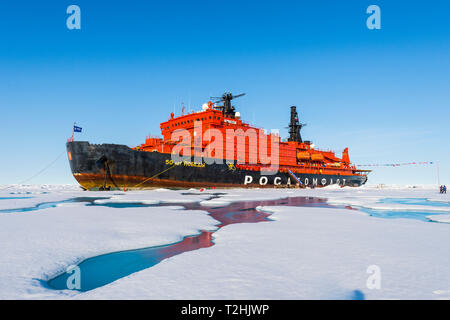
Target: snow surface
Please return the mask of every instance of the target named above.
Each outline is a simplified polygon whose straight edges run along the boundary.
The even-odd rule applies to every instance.
[[[83,299],[126,299],[135,298],[158,299],[351,299],[358,289],[368,299],[428,299],[441,298],[433,291],[450,289],[450,281],[448,245],[450,239],[449,226],[410,220],[389,220],[363,216],[344,209],[332,210],[317,208],[272,207],[276,221],[257,224],[243,224],[226,226],[214,234],[216,245],[211,248],[194,251],[166,260],[152,268],[137,273],[108,285],[77,296]],[[366,288],[367,268],[372,265],[381,267],[381,290]]]
[[[64,203],[57,207],[22,213],[0,213],[0,280],[0,299],[34,299],[70,297],[78,293],[71,291],[57,291],[45,288],[40,280],[47,280],[58,273],[65,271],[67,267],[89,257],[111,252],[166,244],[182,240],[184,236],[198,233],[198,229],[214,230],[217,222],[202,211],[183,211],[180,207],[114,208],[87,206],[83,203]],[[50,199],[54,200],[67,194],[53,193],[35,196],[46,201]],[[99,195],[91,192],[83,192],[83,196]],[[100,195],[105,196],[114,192],[107,192]],[[80,196],[76,190],[74,196]]]
[[[274,221],[228,225],[213,233],[215,246],[173,256],[150,268],[135,273],[102,287],[84,293],[54,290],[46,287],[43,282],[83,259],[106,253],[176,242],[189,235],[198,234],[200,230],[216,230],[217,222],[204,211],[182,210],[177,206],[117,208],[87,205],[80,202],[61,202],[58,207],[25,212],[0,213],[0,299],[206,299],[350,299],[363,296],[367,299],[450,299],[450,224],[403,219],[381,219],[363,214],[359,211],[337,208],[290,207],[259,207],[258,210],[274,213],[269,217]],[[437,192],[436,187],[366,186],[359,188],[340,188],[333,186],[320,189],[273,189],[191,190],[177,191],[161,189],[149,191],[115,192],[85,192],[74,186],[0,186],[0,198],[30,196],[30,199],[0,199],[0,209],[29,207],[44,202],[56,202],[77,197],[112,197],[98,202],[172,203],[199,202],[206,206],[223,206],[235,201],[276,199],[297,196],[318,197],[326,199],[331,204],[373,208],[384,198],[405,198],[428,199],[434,202],[448,203],[450,198]],[[379,266],[381,273],[381,289],[370,289],[365,285],[368,278],[367,268],[372,265]],[[416,205],[382,203],[383,207],[392,210],[412,210]],[[434,215],[430,213],[429,220],[450,223],[450,215]],[[447,206],[421,206],[420,210],[442,211]],[[215,199],[208,200],[211,194],[226,193]]]

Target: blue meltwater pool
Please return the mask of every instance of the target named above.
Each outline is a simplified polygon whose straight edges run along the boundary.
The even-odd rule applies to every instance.
[[[429,201],[425,198],[384,198],[379,201],[380,203],[389,204],[402,204],[406,206],[400,210],[385,210],[375,209],[360,207],[358,209],[369,214],[369,215],[380,218],[386,218],[391,219],[400,218],[413,219],[423,221],[431,221],[426,217],[431,215],[450,214],[450,211],[440,211],[439,208],[447,207],[450,208],[450,203],[446,202]],[[408,206],[423,206],[430,207],[426,210],[416,210],[412,207],[408,209]],[[432,210],[434,206],[437,210]]]
[[[165,245],[132,250],[115,252],[97,256],[84,260],[78,264],[81,285],[78,291],[88,291],[107,284],[141,270],[152,267],[165,259],[190,251],[214,246],[213,237],[214,232],[226,225],[238,223],[257,223],[270,221],[269,214],[255,209],[259,206],[299,206],[322,207],[331,207],[326,203],[326,199],[305,197],[294,197],[276,200],[236,202],[222,207],[204,207],[197,203],[176,203],[156,205],[129,203],[122,203],[100,204],[104,206],[119,208],[134,207],[138,206],[151,208],[157,206],[182,206],[187,210],[203,210],[208,212],[210,216],[218,221],[217,230],[212,232],[200,230],[198,234],[185,237],[182,241]],[[47,285],[51,288],[61,290],[67,289],[70,285],[71,277],[74,271],[64,272],[47,281]],[[92,203],[89,205],[101,205]]]

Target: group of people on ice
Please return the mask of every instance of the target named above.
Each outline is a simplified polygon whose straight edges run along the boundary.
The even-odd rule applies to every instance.
[[[440,192],[441,194],[445,193],[446,195],[446,191],[447,189],[445,185],[441,185],[440,188]]]

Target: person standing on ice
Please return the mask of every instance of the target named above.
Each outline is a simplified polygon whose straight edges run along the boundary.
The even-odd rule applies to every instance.
[[[443,186],[441,184],[440,188],[440,192],[442,195],[443,191]]]
[[[446,185],[444,185],[443,188],[443,193],[447,194],[446,193],[446,188],[447,190]]]

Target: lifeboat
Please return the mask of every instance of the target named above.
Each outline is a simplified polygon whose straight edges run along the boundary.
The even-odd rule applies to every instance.
[[[323,154],[317,153],[316,154],[312,154],[311,156],[311,160],[313,161],[322,162],[324,161],[324,157]]]
[[[339,167],[342,165],[340,164],[342,163],[337,162],[329,164],[329,166],[335,167]]]
[[[298,152],[297,155],[297,159],[300,160],[310,160],[311,158],[311,156],[309,152]]]

